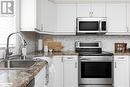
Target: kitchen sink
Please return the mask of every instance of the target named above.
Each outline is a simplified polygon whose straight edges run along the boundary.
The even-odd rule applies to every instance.
[[[25,69],[30,67],[36,63],[36,61],[30,60],[15,60],[17,61],[13,60],[8,60],[4,61],[1,61],[0,64],[0,69]]]

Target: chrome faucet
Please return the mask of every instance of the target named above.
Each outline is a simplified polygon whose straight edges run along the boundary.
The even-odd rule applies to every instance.
[[[9,41],[11,36],[15,34],[18,34],[19,36],[22,40],[23,45],[25,48],[27,44],[24,38],[23,37],[22,33],[20,32],[13,32],[15,33],[11,33],[7,38],[6,51],[5,59],[8,59],[10,55],[9,48]]]

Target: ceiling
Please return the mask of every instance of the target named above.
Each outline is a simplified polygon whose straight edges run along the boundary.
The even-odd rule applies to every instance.
[[[81,4],[88,3],[94,3],[92,2],[97,3],[102,3],[100,2],[104,3],[108,3],[119,2],[121,3],[126,2],[130,2],[130,0],[48,0],[51,1],[58,4],[59,3],[60,4],[64,3],[62,4],[68,4],[81,3]]]

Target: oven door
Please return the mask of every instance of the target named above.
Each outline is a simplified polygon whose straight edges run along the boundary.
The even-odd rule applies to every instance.
[[[100,23],[99,19],[93,18],[95,19],[91,18],[78,18],[77,21],[77,33],[96,33],[100,32]]]
[[[103,84],[107,85],[112,84],[112,61],[104,61],[100,60],[98,61],[99,60],[93,61],[92,60],[85,58],[87,59],[80,59],[80,63],[79,68],[80,66],[79,71],[79,84],[82,85],[82,84],[89,85],[98,84],[103,85]]]

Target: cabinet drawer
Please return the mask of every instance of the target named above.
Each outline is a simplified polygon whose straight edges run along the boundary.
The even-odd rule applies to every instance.
[[[63,60],[70,61],[68,60],[72,61],[70,60],[77,61],[78,60],[78,56],[63,56]]]
[[[127,56],[114,56],[114,61],[128,61],[129,59],[129,57]]]

